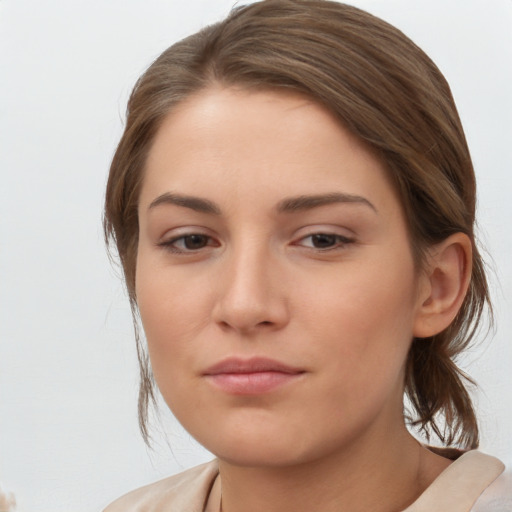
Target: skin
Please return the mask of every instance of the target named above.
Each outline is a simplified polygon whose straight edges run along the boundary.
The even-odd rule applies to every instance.
[[[427,335],[446,326],[456,313],[467,286],[467,242],[456,237],[435,250],[436,269],[428,273],[416,271],[402,209],[382,162],[360,141],[349,133],[325,108],[300,95],[214,87],[187,99],[168,115],[159,130],[149,154],[139,202],[140,227],[136,274],[136,293],[156,382],[169,407],[188,431],[220,459],[223,511],[344,510],[396,511],[407,507],[450,462],[429,452],[410,436],[404,425],[402,398],[405,360],[413,335]],[[300,370],[300,374],[269,392],[250,394],[225,392],[204,374],[208,368],[230,356],[246,359],[257,356],[270,358]],[[323,197],[323,201],[296,201],[292,210],[290,198]]]

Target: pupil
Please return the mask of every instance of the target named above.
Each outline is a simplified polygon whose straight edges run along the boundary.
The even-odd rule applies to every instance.
[[[186,248],[191,250],[198,249],[202,248],[207,245],[207,241],[205,236],[203,235],[188,235],[190,236],[186,236],[184,242],[185,242],[185,246]]]
[[[336,240],[336,239],[335,235],[321,234],[316,234],[318,235],[313,235],[312,240],[313,240],[313,244],[315,247],[322,248],[329,247],[335,244]]]

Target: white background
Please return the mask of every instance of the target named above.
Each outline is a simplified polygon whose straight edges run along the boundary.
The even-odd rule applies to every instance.
[[[106,258],[101,231],[101,209],[108,166],[121,131],[127,95],[139,74],[164,49],[174,41],[227,14],[234,0],[0,0],[0,480],[16,492],[21,512],[77,512],[98,510],[126,491],[209,458],[169,418],[171,449],[160,435],[153,452],[148,453],[139,436],[136,417],[137,371],[128,305],[121,282]],[[463,364],[481,385],[477,397],[485,450],[512,464],[512,262],[512,153],[512,0],[353,0],[354,4],[381,16],[401,28],[434,58],[451,83],[472,151],[480,188],[479,215],[483,242],[493,256],[496,273],[492,280],[498,322],[496,334],[470,353]]]

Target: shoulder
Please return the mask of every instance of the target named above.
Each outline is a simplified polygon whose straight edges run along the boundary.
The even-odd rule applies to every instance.
[[[508,469],[489,485],[476,502],[470,512],[512,512],[512,470]]]
[[[444,470],[413,504],[408,507],[405,512],[422,512],[436,510],[455,512],[512,512],[511,508],[474,508],[484,494],[503,474],[504,466],[501,461],[489,455],[476,451],[470,451],[463,454]]]
[[[218,474],[218,466],[216,461],[211,461],[178,474],[132,491],[118,499],[107,507],[103,512],[152,512],[161,511],[165,507],[173,506],[172,510],[187,512],[202,512],[206,498]]]

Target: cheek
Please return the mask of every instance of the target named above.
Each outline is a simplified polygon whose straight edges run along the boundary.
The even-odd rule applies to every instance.
[[[415,311],[415,277],[413,265],[409,258],[398,258],[393,263],[381,260],[359,266],[355,264],[345,270],[340,270],[335,279],[324,280],[324,286],[309,290],[309,294],[301,294],[314,299],[302,301],[300,308],[303,316],[305,327],[314,330],[314,340],[319,346],[329,340],[329,346],[324,356],[329,359],[329,364],[335,366],[341,375],[358,382],[365,382],[387,377],[391,378],[400,371],[405,361],[412,339]]]
[[[190,366],[190,362],[195,354],[193,341],[209,321],[209,299],[204,289],[174,275],[164,268],[159,268],[141,257],[138,262],[136,285],[137,301],[150,355],[154,375],[160,387],[166,387],[165,381],[179,378],[182,369]]]

